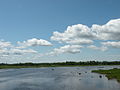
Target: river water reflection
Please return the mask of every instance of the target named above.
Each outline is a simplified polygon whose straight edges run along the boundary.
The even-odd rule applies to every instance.
[[[0,69],[0,90],[120,90],[120,83],[119,83],[115,80],[108,80],[103,74],[102,77],[99,77],[100,75],[101,74],[91,73],[91,70],[102,69],[106,69],[117,68],[115,67],[120,68],[120,66],[84,66],[82,67],[58,67],[40,68],[30,68],[12,69]]]

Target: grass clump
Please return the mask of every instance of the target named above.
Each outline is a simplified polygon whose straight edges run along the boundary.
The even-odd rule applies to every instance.
[[[117,79],[118,82],[120,82],[120,69],[114,68],[113,69],[105,70],[93,70],[92,72],[103,74],[105,74],[108,79]]]

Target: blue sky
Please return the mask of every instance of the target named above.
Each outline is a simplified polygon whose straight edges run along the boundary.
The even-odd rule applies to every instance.
[[[120,46],[119,37],[120,19],[119,21],[120,15],[120,4],[120,0],[0,0],[0,40],[1,38],[0,47],[0,54],[1,52],[0,58],[1,62],[15,63],[18,62],[56,62],[69,60],[73,61],[88,60],[120,60]],[[92,24],[102,25],[106,25],[106,23],[110,22],[111,20],[113,28],[109,30],[108,31],[107,36],[103,36],[105,35],[104,31],[100,31],[100,35],[94,37],[94,40],[93,38],[89,39],[86,37],[81,37],[82,35],[79,37],[73,35],[72,37],[69,37],[69,33],[65,33],[66,29],[67,31],[68,26],[71,26],[73,31],[77,31],[76,27],[84,31],[84,30],[83,26],[77,24],[81,24],[84,25],[88,27],[92,30],[92,35],[95,28],[97,33],[101,28],[106,30],[107,31],[106,27],[111,26],[111,23],[107,26],[103,27],[97,27],[90,28],[94,25]],[[82,39],[82,43],[87,41],[91,41],[89,43],[85,44],[77,43],[77,44],[70,41],[75,41],[76,39],[80,41]],[[56,36],[55,31],[57,31],[60,35]],[[13,54],[19,53],[21,55],[15,55]],[[119,34],[112,34],[110,33],[115,33],[114,32]],[[64,37],[59,37],[62,35]],[[113,37],[115,36],[119,38],[117,38]],[[90,33],[91,31],[90,32],[86,32],[86,33]],[[57,54],[58,55],[53,55],[53,54]],[[72,25],[76,25],[75,27]],[[13,52],[12,54],[9,52]],[[53,39],[50,38],[53,37]],[[67,40],[64,39],[67,38]],[[31,57],[29,55],[30,53]],[[109,38],[112,37],[111,39]],[[35,43],[38,42],[40,43]],[[100,44],[103,43],[105,44]],[[34,50],[33,52],[31,51]]]

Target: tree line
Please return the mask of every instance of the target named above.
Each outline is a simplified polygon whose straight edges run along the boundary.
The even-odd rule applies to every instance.
[[[1,66],[7,65],[12,66],[61,66],[74,65],[120,65],[120,61],[82,61],[78,62],[70,61],[65,61],[67,62],[62,62],[48,63],[34,63],[30,62],[24,63],[20,63],[10,64],[4,63],[0,63]]]

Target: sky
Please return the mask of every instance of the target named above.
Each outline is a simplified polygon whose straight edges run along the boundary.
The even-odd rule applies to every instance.
[[[88,61],[92,60],[101,61],[111,61],[120,60],[120,4],[120,0],[0,0],[0,63],[17,63],[32,62],[36,63],[41,62],[54,62],[75,61]]]

